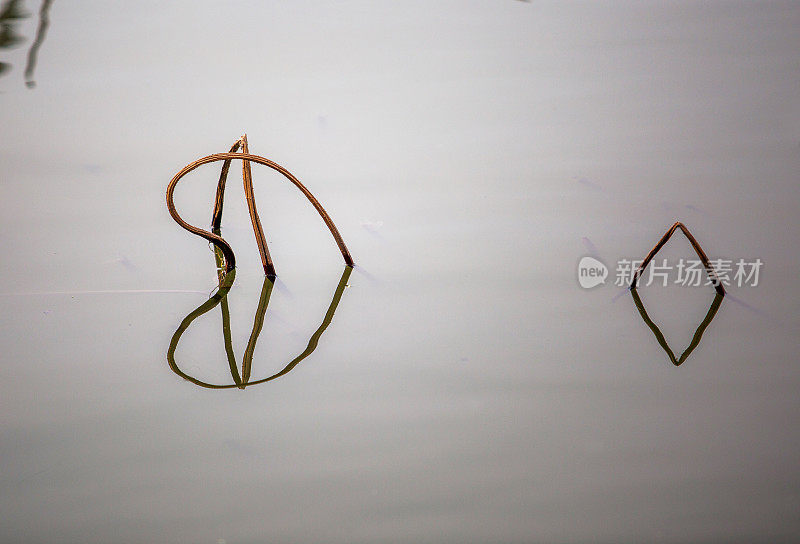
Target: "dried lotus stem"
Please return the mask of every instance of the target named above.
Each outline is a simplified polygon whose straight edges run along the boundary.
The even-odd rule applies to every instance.
[[[319,213],[332,235],[347,265],[354,266],[354,262],[338,230],[330,217],[319,202],[303,184],[285,168],[267,158],[247,153],[238,153],[233,152],[213,154],[194,161],[183,168],[172,178],[168,185],[166,195],[167,207],[171,216],[182,228],[211,242],[221,252],[225,262],[225,273],[231,272],[235,267],[235,256],[231,246],[218,234],[221,221],[223,196],[227,171],[231,160],[238,159],[244,161],[249,172],[249,162],[254,162],[271,168],[279,172],[299,189]],[[212,227],[217,232],[213,233],[187,223],[178,213],[174,204],[174,191],[179,180],[187,174],[200,166],[217,161],[225,161],[218,186],[214,214],[212,220]],[[255,208],[255,202],[253,198],[248,203],[259,249],[262,250],[262,261],[265,266],[265,273],[270,276],[268,252]],[[245,174],[246,195],[252,192],[252,181],[248,180],[250,175]],[[274,277],[274,266],[271,270]],[[232,149],[237,148],[236,143]]]
[[[224,194],[226,182],[232,159],[226,159],[223,163],[218,183],[215,201],[215,205],[212,217],[212,231],[216,232],[217,230],[221,229],[221,224],[223,208]],[[234,153],[238,150],[241,145],[241,138],[234,143],[229,152]]]
[[[680,222],[676,222],[665,234],[645,258],[634,274],[630,286],[631,289],[637,288],[638,280],[650,262],[657,253],[665,244],[676,230],[680,229],[690,242],[702,263],[717,292],[722,295],[725,295],[725,290],[716,273],[710,263],[708,258],[697,241],[685,226]]]
[[[276,277],[276,274],[267,245],[256,207],[254,192],[252,182],[251,168],[248,160],[242,160],[244,191],[253,228],[263,267],[266,275],[272,278]],[[243,154],[249,154],[246,134],[241,138]]]
[[[258,248],[266,275],[273,278],[277,276],[267,245],[256,207],[249,161],[243,160],[243,181],[244,191]],[[227,159],[223,163],[218,183],[214,209],[212,217],[212,233],[219,235],[221,230],[221,222],[227,177],[232,159]],[[249,153],[246,134],[233,144],[229,152],[234,153],[241,147],[244,154]]]

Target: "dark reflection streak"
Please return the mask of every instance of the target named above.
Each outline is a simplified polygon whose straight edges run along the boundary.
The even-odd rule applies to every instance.
[[[225,276],[225,281],[220,286],[219,290],[215,293],[206,301],[184,318],[171,339],[167,354],[167,359],[171,370],[183,378],[203,387],[218,388],[235,387],[239,385],[227,386],[216,386],[202,382],[184,373],[176,364],[174,358],[174,354],[181,336],[194,320],[216,307],[222,299],[226,297],[233,283],[235,276],[235,269]]]
[[[227,385],[210,384],[189,376],[178,367],[174,357],[180,337],[195,319],[206,313],[225,300],[234,280],[235,270],[225,275],[223,283],[215,294],[193,311],[183,320],[171,339],[167,354],[167,359],[171,370],[183,378],[199,386],[212,389],[227,389],[236,387],[243,389],[248,386],[264,383],[275,379],[286,374],[315,350],[322,335],[332,321],[335,312],[342,297],[353,268],[346,265],[322,323],[311,337],[305,350],[291,361],[279,372],[266,378],[251,382],[249,380],[252,359],[258,335],[260,334],[274,281],[270,277],[265,278],[253,327],[243,360],[242,378],[238,380],[238,373],[234,358],[231,364],[232,347],[229,351],[230,339],[230,321],[229,314],[223,311],[223,331],[229,363],[235,383]]]
[[[274,280],[269,277],[265,277],[263,284],[258,307],[255,315],[254,322],[250,337],[244,353],[242,367],[242,379],[244,384],[248,383],[251,374],[252,362],[257,340],[263,326],[264,319],[274,285]]]
[[[29,88],[33,88],[36,84],[33,78],[38,56],[38,51],[45,38],[49,22],[49,10],[54,0],[43,0],[39,13],[39,22],[35,39],[29,51],[25,73],[26,84]]]
[[[0,49],[9,49],[14,48],[25,39],[15,33],[16,21],[30,17],[23,11],[20,0],[6,0],[0,8]],[[11,63],[0,62],[0,76],[9,71],[11,67]]]
[[[699,343],[705,330],[713,319],[718,310],[725,295],[721,293],[717,292],[713,301],[704,319],[698,327],[689,345],[677,361],[673,352],[669,346],[663,334],[654,322],[650,319],[638,294],[636,288],[631,288],[630,291],[639,312],[645,322],[652,331],[660,345],[666,352],[672,363],[676,366],[680,366],[689,356]]]
[[[230,315],[227,297],[227,293],[225,293],[221,300],[222,323],[224,348],[232,376],[235,382],[240,388],[244,388],[238,369],[232,343],[230,323]],[[224,270],[224,256],[218,247],[214,246],[214,253],[221,290],[225,279],[226,274]],[[213,229],[214,234],[221,235],[220,228]],[[226,173],[223,166],[223,174],[227,174]]]
[[[353,269],[351,266],[345,266],[345,268],[330,305],[321,325],[311,337],[305,350],[288,364],[279,372],[267,378],[249,383],[248,385],[254,385],[272,380],[284,375],[290,371],[299,363],[313,352],[316,348],[320,338],[323,333],[330,324],[334,314],[342,296],[348,280]]]
[[[232,343],[232,338],[230,324],[230,315],[227,294],[221,300],[222,323],[224,347],[231,374],[235,382],[240,388],[244,388],[238,369]]]

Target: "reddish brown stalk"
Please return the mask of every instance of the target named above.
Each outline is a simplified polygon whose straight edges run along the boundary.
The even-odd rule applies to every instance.
[[[247,160],[242,160],[244,191],[252,224],[264,271],[266,275],[273,278],[277,276],[267,245],[262,227],[257,212],[252,181],[250,162]],[[243,154],[249,154],[249,151],[246,134],[241,137]]]
[[[217,189],[211,224],[213,234],[221,236],[221,226],[224,198],[224,194],[228,173],[230,168],[231,160],[230,159],[223,162]],[[225,267],[226,260],[224,254],[217,248],[214,249],[219,282],[222,283],[227,271]],[[241,138],[231,146],[230,152],[237,152],[241,144]]]
[[[716,273],[710,263],[708,258],[697,241],[685,226],[680,222],[676,222],[665,234],[645,258],[634,274],[630,287],[636,289],[639,278],[655,255],[665,244],[676,230],[680,229],[690,242],[700,259],[717,292],[722,295],[725,295],[725,290]]]
[[[271,259],[256,207],[249,161],[243,161],[243,179],[244,191],[258,248],[266,276],[276,277],[275,269]],[[221,223],[226,182],[230,167],[231,159],[227,159],[223,163],[218,184],[212,221],[212,233],[220,235]],[[230,153],[235,153],[241,145],[243,154],[249,154],[246,133],[231,146]]]
[[[226,182],[232,159],[224,160],[218,183],[215,201],[215,205],[212,217],[212,231],[216,232],[220,230],[222,217],[224,194]],[[234,153],[238,150],[241,145],[241,138],[234,143],[229,152]]]
[[[226,161],[229,168],[230,161],[236,159],[243,160],[248,166],[250,161],[267,166],[279,172],[297,187],[311,203],[320,215],[334,238],[346,264],[350,266],[355,264],[338,230],[330,217],[321,205],[306,187],[285,168],[270,160],[260,156],[243,153],[230,152],[210,155],[197,160],[187,165],[172,178],[167,187],[166,197],[168,210],[175,221],[183,228],[192,233],[202,237],[212,243],[221,251],[225,261],[225,273],[232,271],[235,267],[235,257],[232,249],[228,243],[219,235],[191,225],[182,219],[175,208],[174,201],[174,191],[179,180],[187,174],[202,165],[218,161]],[[219,232],[219,226],[221,222],[223,194],[227,173],[226,166],[224,163],[218,188],[214,215],[212,219],[212,227]],[[257,240],[263,240],[263,230],[259,238],[260,223],[256,214],[253,222]],[[252,181],[245,180],[246,187],[245,192],[252,191]],[[253,198],[251,212],[251,220],[255,211],[255,202]],[[265,240],[262,258],[268,254]],[[265,273],[269,274],[265,262]]]

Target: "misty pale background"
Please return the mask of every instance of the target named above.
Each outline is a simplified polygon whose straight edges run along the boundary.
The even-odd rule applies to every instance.
[[[457,542],[788,541],[800,534],[798,313],[800,168],[800,9],[796,3],[526,2],[503,0],[372,2],[53,1],[30,78],[24,74],[41,22],[39,1],[3,2],[13,16],[3,20],[0,84],[0,322],[0,542],[59,543]],[[177,227],[166,210],[164,193],[171,176],[196,158],[228,149],[245,132],[252,152],[285,166],[310,188],[336,222],[357,264],[316,350],[282,378],[246,389],[206,390],[174,375],[165,355],[176,328],[216,287],[215,261],[205,241]],[[270,376],[304,350],[330,305],[344,268],[338,250],[313,208],[277,172],[253,165],[256,200],[278,274],[253,360],[253,380]],[[680,367],[672,365],[627,292],[613,285],[619,259],[642,259],[675,220],[684,222],[711,258],[763,260],[758,286],[732,286],[698,347]],[[240,364],[258,305],[263,275],[235,162],[231,170],[222,233],[237,255],[236,283],[228,296],[233,347]],[[641,287],[642,300],[677,354],[683,350],[714,299],[712,287]],[[207,382],[232,383],[216,307],[185,331],[175,356],[184,371]],[[208,228],[220,162],[192,171],[176,188],[176,206],[190,223]],[[577,282],[577,263],[590,252],[610,268],[606,284],[586,291]],[[695,258],[679,232],[658,257]]]

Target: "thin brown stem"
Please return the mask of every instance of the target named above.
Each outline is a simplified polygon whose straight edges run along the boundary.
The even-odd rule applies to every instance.
[[[174,191],[179,180],[187,174],[200,166],[213,162],[235,159],[250,161],[267,166],[279,172],[298,188],[311,203],[320,215],[334,238],[346,264],[353,267],[354,262],[338,230],[330,217],[321,205],[306,187],[285,168],[272,161],[263,157],[246,153],[229,153],[210,154],[189,164],[179,171],[170,181],[167,188],[166,197],[168,210],[175,221],[184,229],[209,241],[222,251],[225,258],[226,272],[229,272],[235,268],[235,258],[232,248],[221,236],[191,225],[181,218],[174,206]]]
[[[258,337],[262,329],[267,308],[269,304],[271,293],[274,286],[274,279],[269,277],[265,277],[262,286],[261,294],[255,316],[253,326],[250,337],[243,356],[242,367],[242,379],[244,384],[248,383],[250,378],[252,366],[252,361]]]
[[[213,212],[211,225],[212,227],[212,231],[215,232],[221,229],[221,224],[223,208],[224,194],[226,182],[232,159],[224,160],[221,171],[216,194],[214,211]],[[229,152],[234,153],[238,150],[241,145],[241,138],[234,143]]]
[[[264,271],[267,276],[272,278],[276,277],[276,272],[273,264],[271,258],[257,211],[252,181],[252,177],[250,163],[247,159],[242,161],[244,191],[252,224]],[[249,151],[246,134],[241,138],[243,154],[249,154]]]
[[[725,290],[716,273],[710,263],[708,258],[693,235],[689,232],[688,228],[680,222],[676,222],[664,235],[645,258],[635,272],[630,286],[632,289],[638,287],[638,280],[650,262],[657,253],[666,243],[676,230],[679,229],[683,232],[699,257],[717,292],[722,295],[725,295]]]
[[[235,269],[235,256],[231,247],[220,235],[212,233],[189,224],[180,217],[175,208],[174,201],[174,191],[177,181],[186,173],[182,171],[172,179],[167,189],[167,207],[170,214],[173,218],[182,228],[207,240],[213,244],[221,252],[224,259],[226,275]]]

